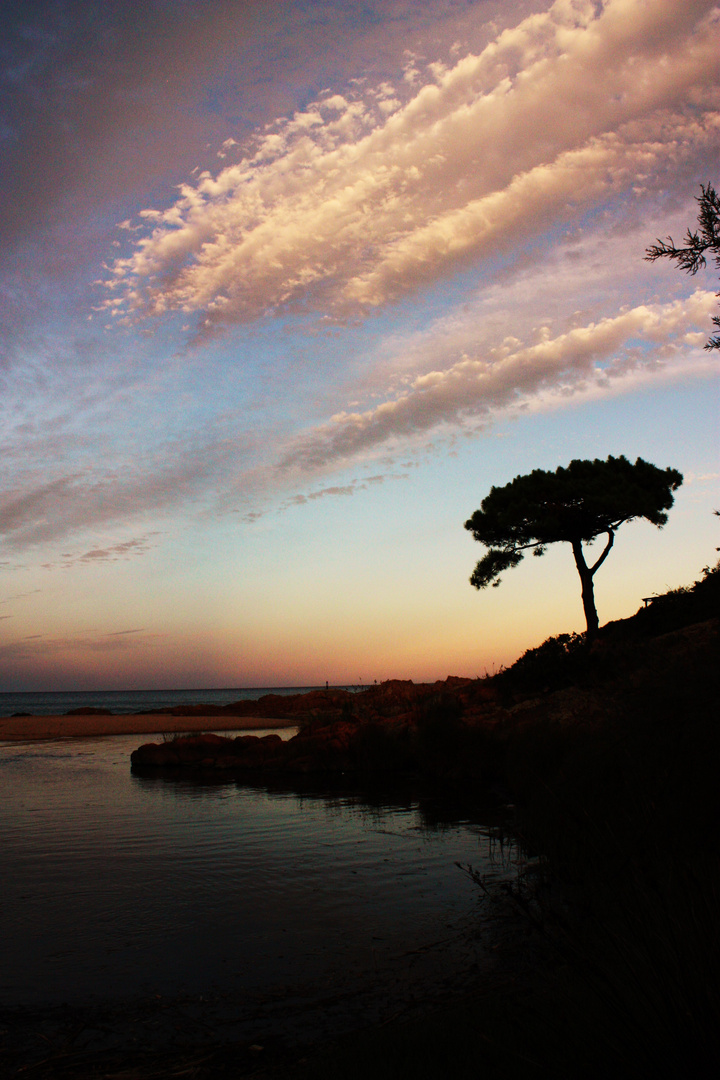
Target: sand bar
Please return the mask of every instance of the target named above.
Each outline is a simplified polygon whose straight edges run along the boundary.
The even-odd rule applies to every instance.
[[[202,715],[181,716],[153,713],[149,714],[85,715],[55,715],[24,717],[0,717],[0,741],[27,741],[79,737],[87,737],[133,734],[159,734],[183,732],[271,729],[297,726],[297,718],[273,718],[262,717]]]

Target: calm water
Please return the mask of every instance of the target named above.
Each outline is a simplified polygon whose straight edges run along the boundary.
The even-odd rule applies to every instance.
[[[2,890],[0,928],[0,1006],[69,1004],[186,995],[188,1000],[210,995],[225,1002],[238,1023],[246,1014],[267,1023],[294,1020],[307,1033],[308,1016],[328,1018],[343,1000],[371,1019],[380,995],[387,1010],[432,986],[458,988],[487,957],[479,927],[479,891],[454,863],[469,862],[492,877],[508,876],[512,867],[492,860],[488,825],[476,820],[460,799],[451,807],[446,800],[419,791],[361,793],[350,790],[295,790],[242,786],[227,778],[212,784],[130,775],[129,753],[140,741],[136,735],[101,739],[0,745],[0,836],[2,840]]]

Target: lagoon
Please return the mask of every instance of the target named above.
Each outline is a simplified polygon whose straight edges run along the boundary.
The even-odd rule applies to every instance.
[[[23,744],[0,744],[0,833],[3,850],[2,919],[0,923],[0,1007],[11,1010],[153,1002],[212,1002],[214,1021],[232,1025],[234,1035],[251,1037],[259,1029],[305,1038],[402,1013],[421,1001],[461,991],[490,967],[492,929],[483,915],[478,889],[456,863],[471,863],[492,881],[513,875],[515,851],[500,853],[495,838],[496,813],[478,810],[470,795],[444,793],[410,782],[361,790],[343,779],[243,784],[223,775],[209,781],[131,775],[129,760],[137,735]]]

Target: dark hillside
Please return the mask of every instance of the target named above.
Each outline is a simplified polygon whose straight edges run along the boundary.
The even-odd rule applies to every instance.
[[[720,561],[714,568],[704,568],[701,578],[690,586],[682,587],[654,597],[633,616],[605,624],[599,631],[598,638],[589,649],[582,634],[562,634],[549,638],[538,647],[527,650],[513,665],[494,676],[492,682],[506,696],[521,696],[531,692],[574,686],[600,686],[623,670],[627,671],[642,666],[647,649],[643,649],[651,639],[720,617]]]
[[[402,1025],[356,1039],[319,1058],[303,1076],[328,1077],[339,1067],[348,1080],[372,1075],[380,1080],[409,1076],[421,1080],[448,1075],[459,1078],[670,1078],[702,1076],[720,1053],[720,937],[716,931],[720,900],[720,802],[716,772],[720,761],[718,611],[720,574],[716,566],[693,585],[658,598],[632,618],[607,625],[589,651],[578,638],[562,635],[525,654],[514,666],[492,679],[502,699],[493,707],[501,717],[486,747],[516,808],[510,829],[532,858],[515,887],[486,892],[486,901],[515,926],[501,950],[511,980],[419,1025]],[[485,710],[493,698],[484,688]]]

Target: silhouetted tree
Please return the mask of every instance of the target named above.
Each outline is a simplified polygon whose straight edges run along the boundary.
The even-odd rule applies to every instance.
[[[643,517],[659,528],[667,522],[667,512],[673,505],[673,493],[683,482],[682,474],[673,468],[661,469],[639,458],[633,464],[624,457],[610,457],[606,460],[573,460],[567,468],[560,467],[554,472],[538,470],[519,476],[503,487],[494,487],[464,526],[489,550],[477,564],[469,582],[478,589],[499,585],[501,572],[520,563],[526,550],[532,549],[535,556],[542,556],[550,543],[566,542],[571,545],[582,588],[582,599],[587,625],[587,641],[595,637],[599,623],[594,599],[593,578],[613,547],[615,533],[622,523]],[[607,536],[605,547],[595,562],[588,566],[583,546],[603,534]]]
[[[665,242],[658,239],[657,244],[646,249],[646,261],[653,262],[663,257],[676,261],[678,265],[688,273],[694,275],[702,267],[706,266],[705,252],[713,253],[716,267],[720,271],[720,200],[712,184],[701,185],[701,195],[696,197],[700,210],[698,216],[699,232],[692,233],[688,227],[685,246],[676,247],[670,235]],[[711,336],[705,346],[706,349],[720,349],[720,333]],[[712,322],[720,330],[720,316],[712,316]]]

